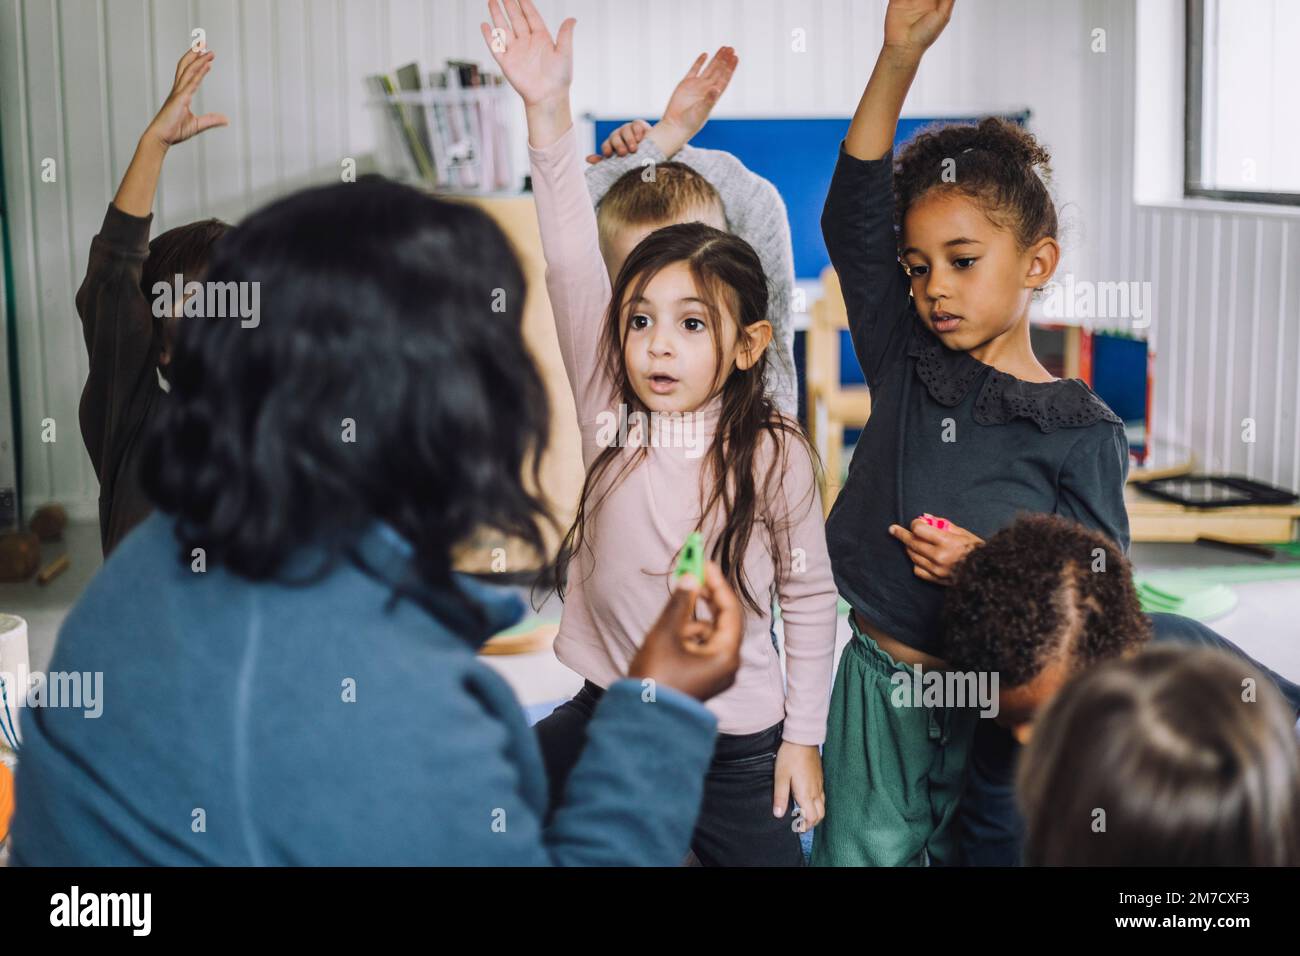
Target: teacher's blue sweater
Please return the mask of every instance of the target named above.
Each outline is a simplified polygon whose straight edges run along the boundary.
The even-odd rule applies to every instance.
[[[424,588],[395,599],[395,585],[408,578],[410,546],[391,529],[378,525],[324,578],[308,585],[249,582],[218,567],[199,573],[180,563],[170,518],[156,513],[125,539],[69,615],[56,645],[51,672],[102,672],[101,716],[53,706],[23,709],[12,862],[29,865],[677,865],[687,852],[715,739],[716,721],[705,707],[685,695],[659,686],[653,702],[643,702],[640,683],[626,679],[611,685],[590,725],[587,746],[551,824],[543,827],[548,789],[537,743],[508,685],[474,655],[485,638],[520,618],[521,601],[461,575],[457,586],[486,613],[480,625],[447,594]]]

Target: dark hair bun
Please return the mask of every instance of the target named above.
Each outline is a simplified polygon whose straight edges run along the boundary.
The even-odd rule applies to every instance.
[[[922,130],[903,148],[896,161],[895,184],[897,218],[900,229],[909,208],[932,188],[955,189],[978,201],[992,219],[1015,232],[1022,249],[1044,237],[1056,238],[1059,229],[1055,208],[1046,186],[1051,177],[1050,154],[1027,129],[999,117],[985,117],[976,124],[938,125]]]
[[[1023,166],[1032,168],[1046,181],[1051,175],[1050,154],[1029,131],[1019,125],[998,117],[985,117],[975,126],[949,127],[962,136],[954,136],[962,151],[978,149],[992,153]]]

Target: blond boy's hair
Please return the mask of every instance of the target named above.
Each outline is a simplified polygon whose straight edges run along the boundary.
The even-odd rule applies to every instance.
[[[631,169],[617,180],[602,199],[597,209],[599,236],[602,248],[607,248],[618,230],[630,226],[671,224],[694,212],[705,214],[714,212],[725,223],[725,212],[719,192],[700,173],[681,163],[669,161],[653,166],[653,180],[645,181],[643,168]]]

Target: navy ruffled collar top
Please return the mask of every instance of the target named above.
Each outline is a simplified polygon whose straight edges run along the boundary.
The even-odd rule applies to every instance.
[[[1046,434],[1063,427],[1085,427],[1102,420],[1122,425],[1122,420],[1080,379],[1066,379],[1043,383],[1027,382],[979,361],[967,352],[950,350],[918,320],[913,325],[908,354],[916,359],[916,373],[934,400],[945,407],[954,407],[960,404],[976,384],[985,377],[974,407],[974,420],[981,425],[1005,425],[1016,418],[1029,418]]]

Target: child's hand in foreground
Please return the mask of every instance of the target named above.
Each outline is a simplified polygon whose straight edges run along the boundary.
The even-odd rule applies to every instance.
[[[207,50],[197,51],[190,49],[181,58],[176,68],[173,86],[165,102],[147,129],[145,135],[154,139],[164,147],[176,145],[208,129],[229,124],[228,117],[214,112],[196,116],[191,110],[191,104],[204,78],[211,68],[215,53]]]
[[[950,585],[952,574],[958,564],[970,551],[984,543],[983,539],[945,519],[926,514],[912,520],[910,530],[898,525],[890,525],[889,533],[902,542],[914,566],[914,574],[924,580],[946,586]]]
[[[739,665],[744,615],[738,599],[715,562],[706,562],[704,570],[704,582],[697,582],[693,574],[686,574],[676,582],[668,602],[628,667],[627,677],[648,680],[674,688],[704,701],[728,689],[734,682]],[[697,600],[703,600],[710,616],[708,621],[696,620],[695,615]]]
[[[574,18],[568,18],[560,26],[557,37],[553,40],[543,19],[531,0],[503,0],[490,0],[488,5],[493,27],[481,22],[481,31],[495,60],[510,84],[523,99],[526,107],[534,107],[562,99],[567,103],[572,76]]]
[[[786,741],[781,744],[776,757],[775,770],[773,814],[778,817],[785,816],[791,794],[801,811],[796,832],[804,832],[821,821],[825,813],[825,801],[821,757],[817,746],[803,745]]]

